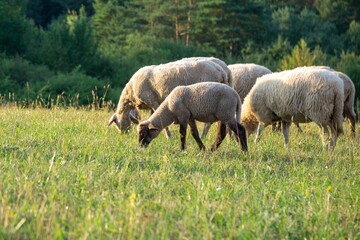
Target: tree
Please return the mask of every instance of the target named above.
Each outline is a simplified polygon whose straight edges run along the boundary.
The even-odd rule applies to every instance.
[[[70,72],[74,69],[79,67],[87,73],[91,75],[97,75],[97,70],[99,70],[97,66],[101,60],[98,53],[98,44],[95,38],[95,36],[90,24],[89,19],[86,15],[84,8],[81,8],[79,12],[69,11],[66,17],[61,18],[55,21],[50,25],[48,30],[44,35],[43,45],[41,51],[42,51],[43,61],[42,63],[47,65],[52,69],[58,71]]]
[[[360,53],[360,23],[356,22],[357,21],[352,21],[349,26],[349,28],[345,34],[344,33],[345,43],[345,47],[343,47],[347,50],[355,52]]]
[[[26,8],[26,16],[33,19],[36,25],[45,28],[54,20],[61,16],[66,14],[68,10],[72,10],[79,11],[82,5],[89,16],[93,14],[93,10],[92,6],[93,0],[69,0],[65,1],[61,0],[28,0]]]
[[[227,0],[213,0],[209,1],[199,0],[194,3],[194,9],[192,16],[192,22],[191,35],[193,36],[193,40],[201,47],[203,47],[214,54],[218,55],[222,57],[228,54],[235,55],[239,55],[241,50],[250,39],[256,44],[260,44],[266,41],[271,41],[274,36],[270,34],[268,35],[268,27],[267,23],[270,19],[270,10],[265,4],[260,1],[243,1]],[[267,40],[265,36],[268,36]]]
[[[34,28],[32,24],[29,20],[25,18],[25,8],[26,0],[0,0],[0,51],[10,55],[24,54],[27,48],[27,44],[30,40],[32,36]]]
[[[301,39],[298,44],[294,47],[290,56],[287,56],[282,59],[281,62],[280,70],[285,70],[295,68],[301,66],[309,66],[314,65],[314,62],[317,56],[315,51],[311,51],[307,46],[307,44],[304,39]]]

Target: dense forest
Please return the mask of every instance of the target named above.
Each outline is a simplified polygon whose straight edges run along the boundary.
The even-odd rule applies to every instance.
[[[32,101],[47,107],[60,102],[65,104],[88,105],[94,102],[116,104],[121,90],[136,70],[145,65],[158,64],[193,56],[215,56],[229,64],[251,62],[263,65],[274,71],[307,65],[326,65],[349,75],[356,85],[358,100],[360,89],[360,6],[357,0],[285,0],[279,1],[265,0],[25,0],[0,0],[0,101],[14,101],[25,105]]]

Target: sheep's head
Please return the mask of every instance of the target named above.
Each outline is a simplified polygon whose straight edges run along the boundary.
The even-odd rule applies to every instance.
[[[245,110],[244,112],[243,110],[241,117],[241,123],[245,128],[247,135],[248,136],[249,136],[256,131],[259,123],[255,115],[251,112],[246,112],[248,114],[245,114]]]
[[[118,130],[119,130],[123,133],[127,133],[129,131],[131,123],[132,122],[136,124],[138,124],[139,123],[138,118],[138,112],[135,110],[131,110],[127,113],[129,114],[123,114],[125,113],[119,114],[115,113],[109,120],[108,122],[108,126],[109,126],[113,123],[115,123]]]
[[[142,123],[140,123],[137,127],[138,140],[142,147],[147,147],[150,143],[159,133],[159,132],[158,128],[157,128],[150,123],[146,122]]]

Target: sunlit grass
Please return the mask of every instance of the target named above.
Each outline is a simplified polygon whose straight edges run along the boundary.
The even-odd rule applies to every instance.
[[[106,123],[112,113],[104,111],[23,109],[2,107],[0,111],[0,239],[53,239],[70,238],[111,239],[115,238],[128,239],[222,239],[226,238],[251,239],[359,239],[359,169],[360,157],[359,139],[350,138],[349,126],[345,125],[346,133],[341,137],[333,153],[323,150],[318,129],[314,124],[302,125],[304,133],[298,133],[295,127],[291,128],[290,136],[291,148],[286,150],[281,133],[273,133],[270,128],[265,130],[261,140],[256,146],[253,142],[254,136],[249,137],[249,155],[243,154],[236,142],[227,137],[217,151],[199,151],[195,140],[189,135],[187,141],[187,151],[180,152],[179,126],[171,126],[173,137],[167,140],[163,133],[145,149],[138,146],[134,129],[127,135],[122,135],[112,127],[107,128]],[[215,136],[215,125],[204,142],[208,150]]]

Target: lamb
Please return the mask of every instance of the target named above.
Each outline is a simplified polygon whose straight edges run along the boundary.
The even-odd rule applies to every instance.
[[[182,85],[189,85],[194,83],[207,81],[212,82],[218,82],[228,84],[227,75],[219,65],[207,60],[191,61],[180,61],[172,62],[166,64],[147,66],[140,69],[135,73],[126,85],[121,94],[116,112],[109,120],[108,125],[115,123],[117,128],[122,132],[128,131],[130,127],[131,121],[138,123],[137,118],[132,114],[137,112],[142,109],[148,109],[155,111],[159,106],[175,87]],[[171,135],[167,128],[167,136]]]
[[[245,97],[249,92],[255,83],[256,79],[266,74],[273,73],[269,69],[263,66],[251,63],[245,64],[236,64],[228,65],[229,70],[230,69],[232,77],[232,86],[240,96],[242,103]],[[211,125],[209,124],[205,124],[200,138],[204,138],[208,132]]]
[[[158,136],[161,130],[173,123],[180,125],[181,145],[181,149],[185,151],[186,145],[186,137],[187,125],[189,124],[192,135],[196,141],[200,149],[206,149],[200,138],[196,125],[195,120],[203,122],[213,122],[218,121],[217,137],[211,148],[213,150],[218,148],[226,135],[226,127],[228,126],[231,130],[235,132],[241,145],[241,149],[246,152],[248,151],[245,128],[239,123],[241,112],[241,99],[234,89],[227,85],[214,82],[203,82],[185,86],[179,86],[175,88],[148,120],[142,122],[137,126],[138,140],[142,146],[147,147],[152,140]]]
[[[344,85],[338,76],[327,70],[310,68],[303,67],[291,70],[266,75],[258,79],[256,83],[245,98],[242,111],[241,120],[249,136],[254,131],[259,123],[256,141],[258,141],[263,128],[274,122],[281,121],[284,138],[286,146],[289,146],[289,129],[291,122],[304,123],[313,121],[323,129],[324,134],[327,138],[323,140],[324,145],[333,149],[336,145],[337,138],[343,131],[343,119]],[[329,134],[328,127],[331,131],[331,138],[328,142]]]

